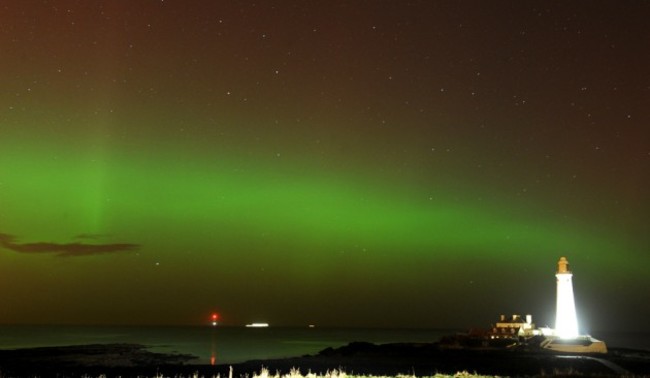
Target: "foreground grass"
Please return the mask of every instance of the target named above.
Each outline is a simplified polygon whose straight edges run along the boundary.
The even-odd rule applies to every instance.
[[[315,374],[310,372],[304,375],[297,369],[292,369],[289,374],[269,374],[268,369],[262,369],[260,374],[254,374],[252,378],[416,378],[416,375],[400,374],[395,377],[366,375],[360,375],[348,374],[342,371],[337,370],[329,371],[324,374]],[[448,377],[461,378],[465,377],[482,378],[487,378],[493,376],[484,376],[475,374],[471,374],[465,371],[463,372],[459,372],[453,375],[437,374],[431,377],[439,378]],[[430,378],[428,377],[419,377],[422,378]],[[232,375],[228,378],[233,378]]]
[[[417,377],[414,375],[402,374],[395,376],[356,375],[354,374],[348,374],[342,371],[337,370],[329,371],[324,374],[317,374],[309,372],[305,374],[302,374],[299,369],[292,369],[289,374],[271,373],[267,370],[269,369],[262,368],[259,374],[255,373],[250,377],[248,374],[242,377],[246,378],[471,378],[486,378],[499,377],[497,376],[491,376],[472,374],[465,371],[451,375],[445,374],[437,374],[433,376],[425,377]],[[232,368],[227,378],[243,378],[240,376],[234,375]],[[206,378],[198,374],[191,375],[191,378]],[[153,378],[172,378],[161,375],[158,375]],[[223,378],[218,375],[210,378]],[[184,378],[176,376],[173,378]]]

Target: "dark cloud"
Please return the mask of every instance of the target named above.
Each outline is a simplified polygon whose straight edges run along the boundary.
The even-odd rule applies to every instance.
[[[85,256],[101,254],[124,252],[139,249],[140,245],[125,243],[103,244],[69,243],[54,243],[48,242],[26,243],[16,243],[16,237],[12,235],[0,233],[0,246],[15,252],[24,253],[51,253],[61,257],[72,256]]]

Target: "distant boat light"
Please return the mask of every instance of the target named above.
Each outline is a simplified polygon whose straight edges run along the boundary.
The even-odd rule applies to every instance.
[[[252,324],[247,324],[246,327],[253,328],[262,328],[269,327],[269,324],[267,323],[250,323]]]

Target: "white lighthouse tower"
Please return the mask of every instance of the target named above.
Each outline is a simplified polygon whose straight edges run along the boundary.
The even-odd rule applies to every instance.
[[[555,330],[547,334],[545,332],[546,339],[540,343],[541,348],[563,353],[607,353],[607,348],[605,342],[593,338],[589,335],[579,335],[572,283],[572,274],[569,268],[569,263],[565,257],[561,257],[558,263],[558,268],[556,273],[557,283],[557,302]]]
[[[556,275],[557,281],[557,299],[556,316],[555,331],[556,335],[562,338],[575,338],[579,335],[572,283],[572,274],[569,268],[569,263],[565,257],[561,257],[558,263],[558,267]]]

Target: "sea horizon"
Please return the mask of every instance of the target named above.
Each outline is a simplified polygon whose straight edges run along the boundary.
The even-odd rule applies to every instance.
[[[442,336],[459,331],[455,329],[426,329],[335,327],[283,327],[251,328],[242,326],[191,326],[176,325],[170,326],[102,325],[98,326],[82,325],[0,325],[0,349],[14,349],[76,345],[126,343],[143,345],[153,352],[189,354],[198,357],[189,363],[206,364],[222,364],[243,362],[249,360],[281,358],[315,354],[329,347],[339,347],[355,341],[378,343],[407,342],[435,342]]]

